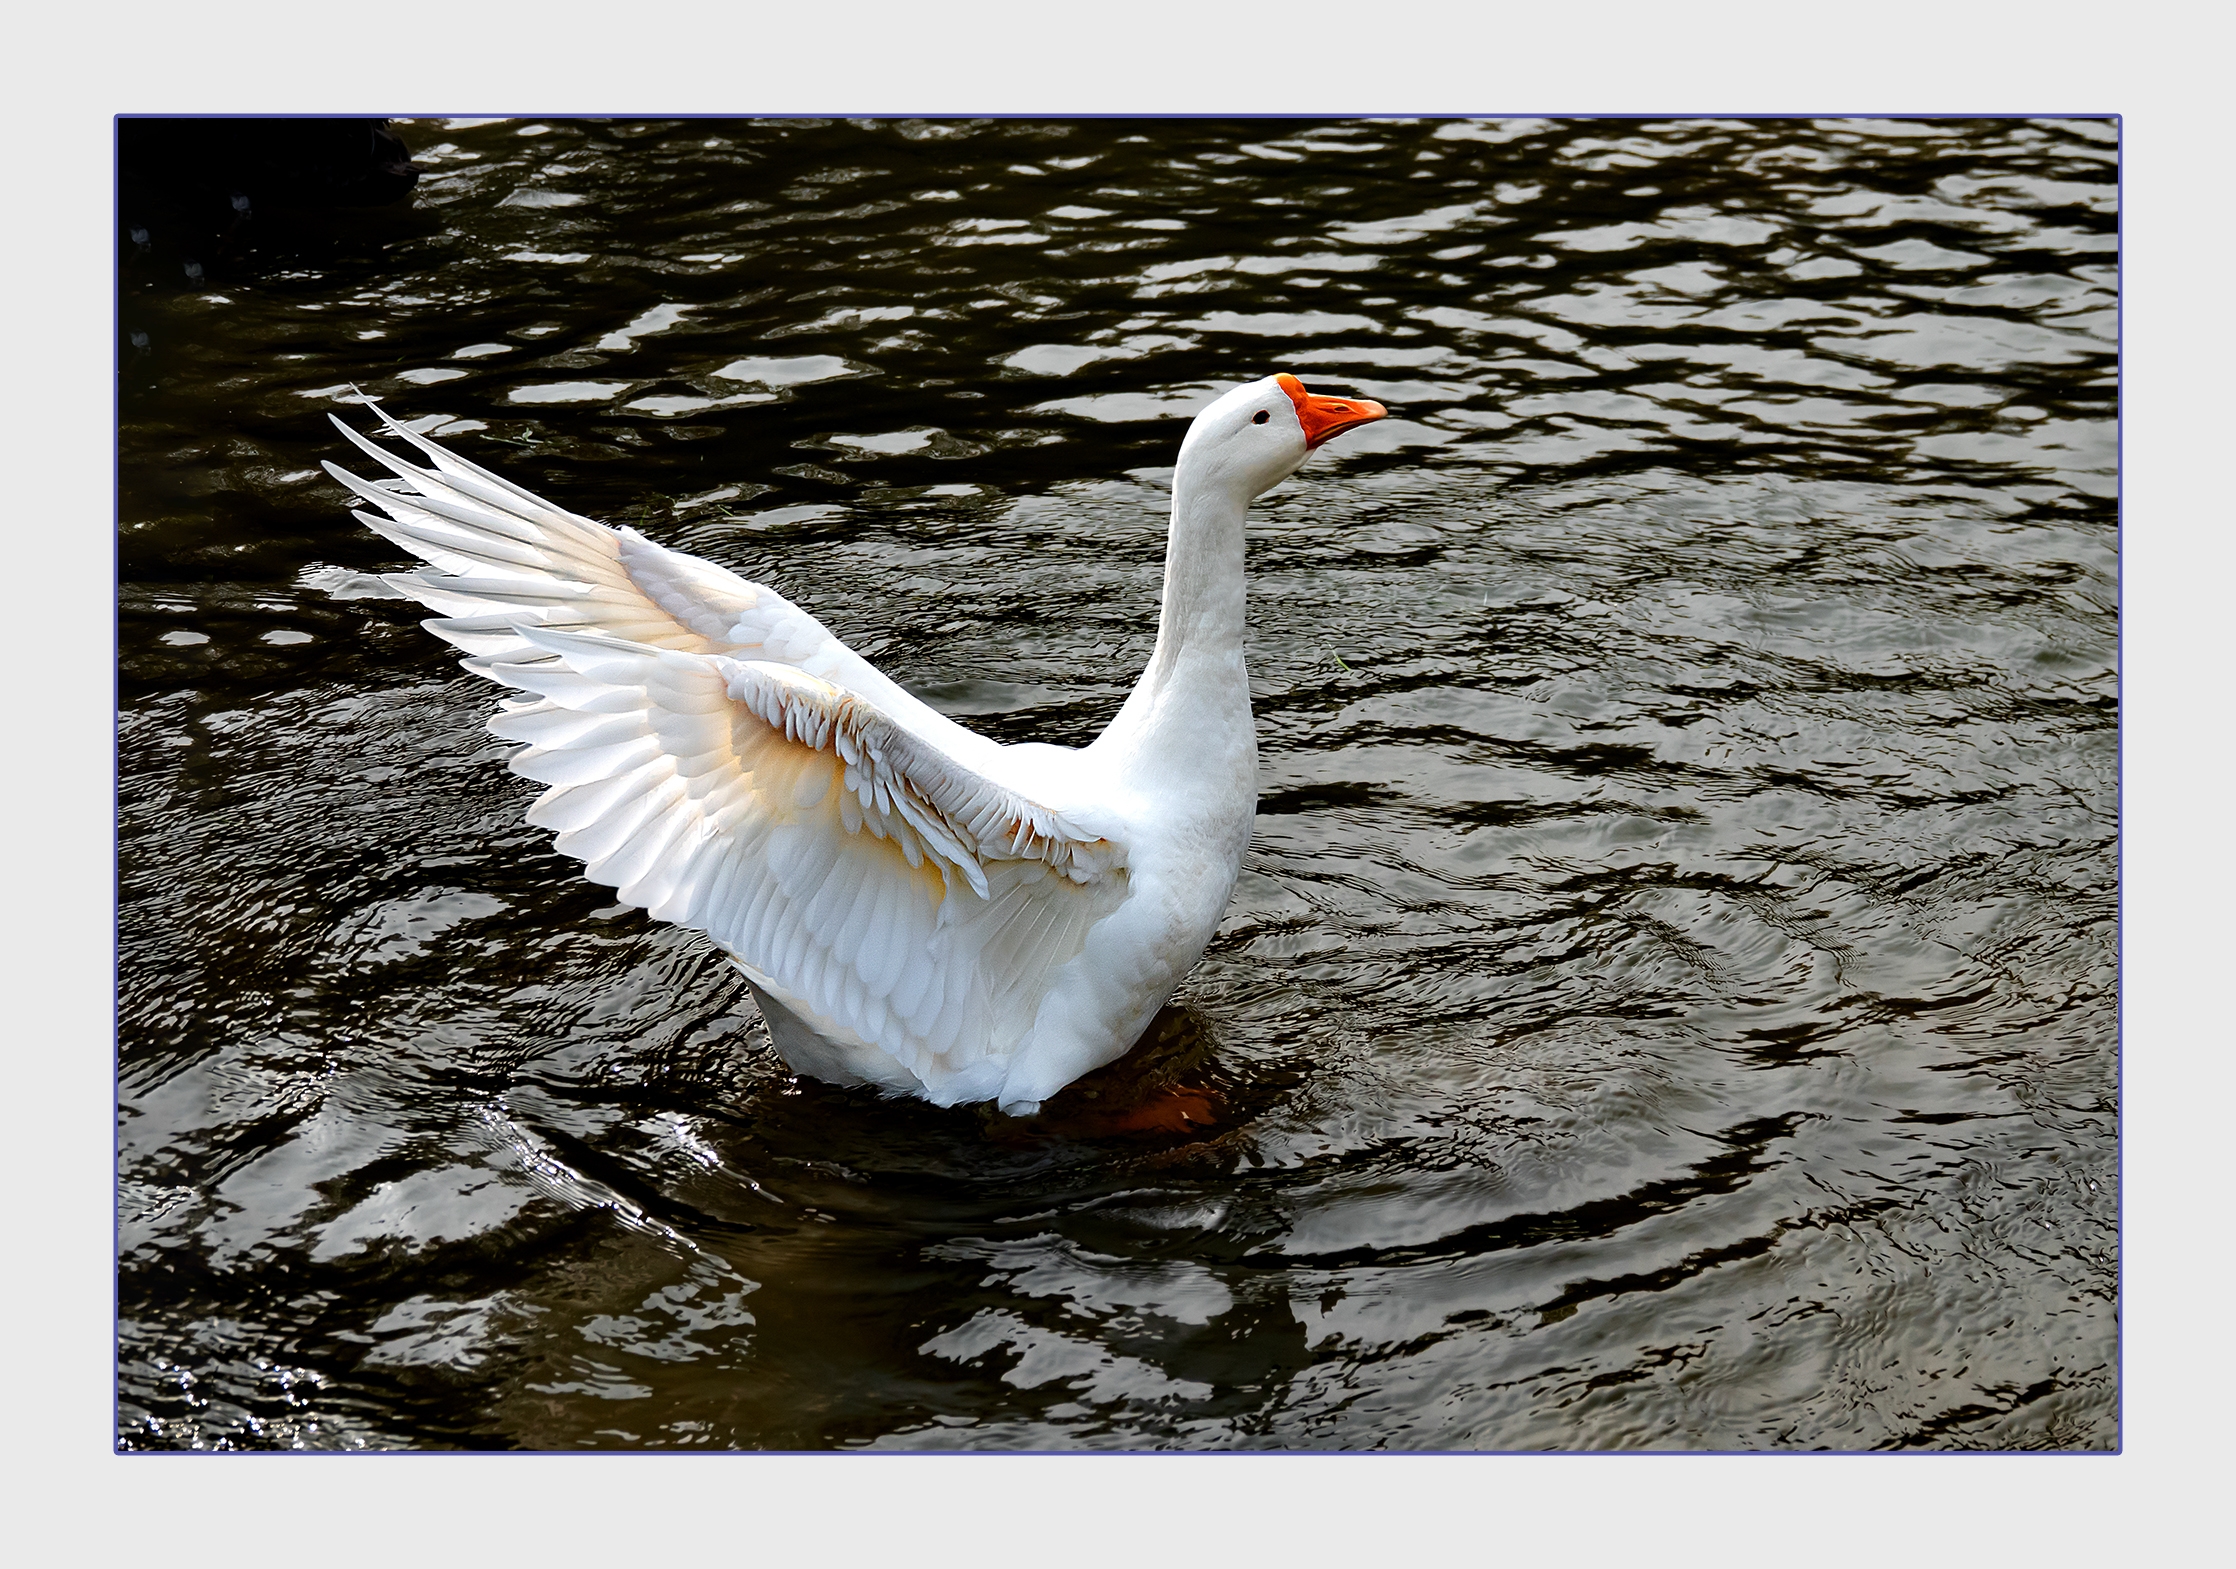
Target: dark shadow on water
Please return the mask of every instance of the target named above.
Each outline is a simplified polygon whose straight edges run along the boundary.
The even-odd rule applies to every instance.
[[[1015,1196],[1020,1184],[1091,1185],[1115,1163],[1215,1142],[1243,1128],[1294,1082],[1279,1074],[1244,1077],[1218,1061],[1214,1025],[1185,1004],[1165,1007],[1127,1055],[1074,1081],[1030,1116],[1010,1116],[989,1103],[945,1108],[793,1076],[757,1081],[723,1120],[772,1156],[830,1162],[887,1180],[918,1180],[970,1190],[989,1183],[1004,1196]]]

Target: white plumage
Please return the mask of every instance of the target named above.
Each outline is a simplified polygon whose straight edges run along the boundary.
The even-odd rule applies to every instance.
[[[564,511],[384,417],[385,427],[433,464],[409,465],[335,421],[395,478],[373,484],[328,463],[328,472],[375,508],[354,516],[430,565],[386,581],[442,615],[424,624],[467,652],[466,667],[523,694],[502,702],[491,732],[524,745],[510,767],[550,787],[528,813],[586,873],[653,917],[707,933],[747,976],[779,1051],[796,1073],[954,1104],[989,1099],[1018,1114],[1132,1045],[1207,943],[1231,893],[1255,807],[1255,754],[1243,653],[1242,512],[1330,435],[1383,414],[1376,403],[1315,397],[1283,375],[1233,390],[1196,417],[1179,457],[1157,652],[1114,724],[1087,749],[999,745],[960,726],[902,690],[782,595],[711,564]]]

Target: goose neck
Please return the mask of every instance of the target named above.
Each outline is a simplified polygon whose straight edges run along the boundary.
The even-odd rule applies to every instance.
[[[1250,498],[1191,483],[1185,462],[1176,478],[1156,647],[1145,671],[1105,737],[1115,762],[1162,795],[1209,787],[1222,797],[1232,789],[1249,795],[1255,754],[1244,643],[1246,614],[1243,515]]]
[[[1248,498],[1228,495],[1223,488],[1197,482],[1184,465],[1176,478],[1161,599],[1158,638],[1144,681],[1160,687],[1242,661],[1246,618],[1244,518]]]

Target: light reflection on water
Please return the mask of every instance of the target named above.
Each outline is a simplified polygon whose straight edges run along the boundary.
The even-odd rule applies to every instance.
[[[424,176],[409,210],[268,219],[191,281],[163,237],[125,259],[122,463],[121,1444],[244,1446],[2104,1447],[2116,1442],[2114,148],[2105,122],[791,122],[403,124]],[[1259,506],[1250,548],[1260,823],[1233,909],[1142,1071],[1186,1078],[1221,1108],[1211,1129],[1131,1141],[881,1102],[783,1078],[742,986],[699,938],[648,924],[553,853],[481,725],[490,696],[365,575],[397,564],[316,469],[351,383],[523,483],[774,584],[932,700],[1002,738],[1084,742],[1110,717],[1148,650],[1171,458],[1186,416],[1222,387],[1281,368],[1391,405]]]

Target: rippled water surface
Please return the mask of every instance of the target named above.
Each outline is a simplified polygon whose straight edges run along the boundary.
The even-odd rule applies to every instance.
[[[418,122],[395,127],[425,173],[407,203],[353,214],[255,213],[218,244],[188,232],[121,244],[119,1444],[173,1447],[2108,1447],[2116,1444],[2116,142],[2109,122]],[[1170,468],[1186,417],[1224,387],[1280,369],[1390,405],[1258,505],[1250,553],[1260,818],[1229,917],[1152,1042],[1049,1119],[930,1109],[787,1079],[741,980],[704,941],[617,906],[521,819],[534,793],[480,728],[496,694],[364,575],[400,565],[318,470],[356,387],[510,478],[779,587],[917,692],[998,737],[1084,743],[1111,717],[1150,647]],[[1211,1120],[1159,1135],[1110,1133],[1095,1107],[1151,1081],[1192,1085]]]

